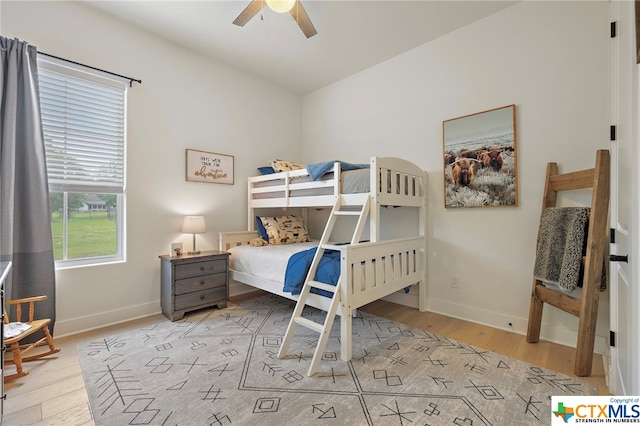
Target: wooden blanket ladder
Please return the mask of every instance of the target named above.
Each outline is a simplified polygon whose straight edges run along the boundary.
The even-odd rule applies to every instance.
[[[560,174],[556,163],[548,163],[542,209],[556,206],[558,192],[568,190],[591,188],[591,202],[586,249],[586,255],[583,260],[584,272],[582,284],[582,295],[579,299],[544,285],[540,280],[533,279],[527,335],[527,341],[532,344],[539,340],[544,302],[580,318],[579,320],[574,370],[575,376],[586,376],[591,375],[600,288],[602,279],[602,271],[608,239],[608,216],[610,188],[610,158],[608,150],[597,150],[595,168]]]
[[[329,239],[338,218],[347,216],[358,217],[350,244],[355,244],[359,242],[364,228],[369,211],[371,198],[369,194],[363,194],[362,199],[355,204],[351,202],[347,203],[342,195],[337,198],[331,212],[301,291],[300,295],[290,321],[278,354],[279,359],[286,356],[297,325],[303,326],[320,334],[307,376],[312,376],[316,372],[330,333],[338,307],[341,302],[341,293],[345,277],[340,276],[335,286],[314,280],[318,266],[325,250],[339,250],[343,246],[329,244]],[[329,309],[326,313],[324,322],[320,324],[303,317],[302,313],[312,288],[323,290],[333,293]]]

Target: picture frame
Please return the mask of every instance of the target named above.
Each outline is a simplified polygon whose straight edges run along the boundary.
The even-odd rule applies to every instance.
[[[444,200],[445,208],[518,206],[517,161],[516,105],[513,104],[443,121],[444,183]]]
[[[234,184],[234,156],[228,155],[191,149],[186,149],[186,180],[193,182],[218,183],[221,184]]]
[[[178,257],[182,255],[183,253],[183,243],[181,242],[175,242],[170,244],[169,255],[171,257]]]

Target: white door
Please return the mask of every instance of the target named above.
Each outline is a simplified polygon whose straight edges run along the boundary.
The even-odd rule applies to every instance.
[[[632,166],[637,163],[637,130],[638,74],[635,53],[635,25],[634,2],[626,1],[612,1],[612,21],[616,23],[617,36],[611,42],[612,50],[612,122],[616,127],[616,140],[611,143],[612,172],[611,213],[611,226],[615,231],[615,243],[611,244],[611,254],[621,256],[628,255],[633,242],[639,238],[632,232],[637,223],[633,216],[638,214],[636,206],[637,196],[637,173]],[[637,395],[640,384],[638,351],[639,331],[637,314],[639,297],[637,279],[633,279],[632,263],[635,257],[629,256],[629,263],[619,259],[610,263],[610,321],[611,329],[615,334],[615,345],[611,347],[610,384],[610,392],[615,395]]]

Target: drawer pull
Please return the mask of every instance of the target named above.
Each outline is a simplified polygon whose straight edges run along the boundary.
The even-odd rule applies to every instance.
[[[205,271],[205,267],[204,266],[200,266],[200,271]]]
[[[205,295],[201,295],[200,298],[200,300],[204,300],[205,299]]]
[[[200,285],[205,285],[205,281],[203,280],[201,280],[200,283]]]

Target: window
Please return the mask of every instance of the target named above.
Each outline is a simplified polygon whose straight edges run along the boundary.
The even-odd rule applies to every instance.
[[[124,260],[125,149],[126,82],[106,77],[100,73],[53,60],[38,58],[41,108],[49,184],[54,252],[57,267],[97,264]]]

